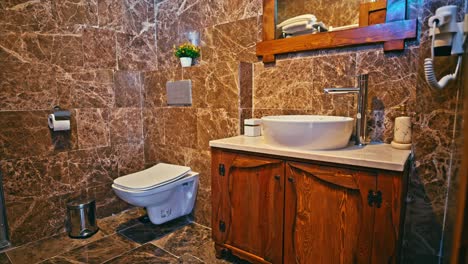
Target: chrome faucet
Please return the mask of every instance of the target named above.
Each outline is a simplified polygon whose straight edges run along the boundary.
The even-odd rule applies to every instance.
[[[366,145],[367,137],[367,108],[368,86],[368,74],[362,74],[357,76],[358,83],[358,87],[344,88],[325,88],[324,90],[325,94],[343,94],[358,93],[358,107],[356,116],[356,120],[355,135],[354,134],[355,141],[355,145],[363,146]]]

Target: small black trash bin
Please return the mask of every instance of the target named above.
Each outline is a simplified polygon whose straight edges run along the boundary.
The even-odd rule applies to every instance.
[[[96,233],[99,229],[96,222],[96,205],[94,199],[78,199],[67,203],[67,227],[68,235],[72,238],[86,238],[90,237]]]

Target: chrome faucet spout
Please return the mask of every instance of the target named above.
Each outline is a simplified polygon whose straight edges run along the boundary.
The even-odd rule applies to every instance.
[[[358,87],[342,88],[324,88],[324,94],[345,94],[358,93],[358,104],[356,117],[355,136],[354,134],[355,141],[355,145],[361,146],[366,145],[367,139],[367,108],[368,86],[368,74],[362,74],[357,77]]]

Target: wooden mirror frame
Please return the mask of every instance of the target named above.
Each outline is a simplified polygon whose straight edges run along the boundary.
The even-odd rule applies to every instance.
[[[417,23],[416,19],[406,20],[406,11],[407,5],[406,0],[381,0],[376,2],[364,3],[360,5],[359,23],[359,27],[340,31],[335,31],[304,35],[280,39],[275,39],[276,0],[263,0],[263,41],[256,44],[256,50],[257,56],[262,56],[263,62],[274,62],[277,54],[350,46],[363,44],[384,43],[384,51],[390,51],[403,50],[405,46],[405,40],[409,39],[416,38],[417,28]]]

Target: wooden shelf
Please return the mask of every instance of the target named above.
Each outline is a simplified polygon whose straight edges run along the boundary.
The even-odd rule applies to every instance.
[[[384,43],[384,51],[388,51],[403,50],[405,46],[405,40],[416,38],[417,34],[417,22],[415,19],[411,20],[405,20],[406,14],[406,0],[386,0],[370,3],[361,4],[360,11],[360,27],[346,30],[305,35],[281,39],[275,39],[275,15],[276,11],[275,0],[263,0],[263,41],[257,44],[257,56],[262,56],[264,62],[275,62],[275,55],[294,52],[323,49],[379,43]]]
[[[383,24],[379,24],[363,27],[356,28],[352,30],[334,31],[300,36],[275,40],[269,40],[257,43],[257,56],[268,56],[292,52],[322,49],[350,46],[364,44],[379,43],[396,40],[416,38],[417,20],[403,20]]]

